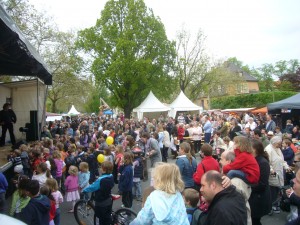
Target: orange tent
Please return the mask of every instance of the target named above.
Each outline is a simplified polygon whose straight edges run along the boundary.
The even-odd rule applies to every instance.
[[[251,113],[267,113],[268,111],[267,107],[262,107],[264,108],[258,108],[251,111]]]

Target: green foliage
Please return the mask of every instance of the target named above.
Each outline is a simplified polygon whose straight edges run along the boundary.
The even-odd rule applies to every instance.
[[[266,106],[266,104],[281,100],[289,97],[298,93],[294,92],[289,92],[285,91],[285,92],[281,91],[283,92],[265,92],[253,94],[248,94],[235,96],[223,97],[215,98],[211,99],[211,108],[217,109],[236,108],[258,107],[262,107]]]
[[[111,98],[113,106],[117,106],[123,109],[126,117],[129,117],[132,110],[135,107],[144,99],[151,89],[159,97],[164,95],[170,91],[170,86],[174,80],[168,75],[172,67],[175,54],[174,43],[168,41],[164,27],[160,20],[154,16],[153,12],[147,8],[142,0],[122,0],[118,1],[110,0],[106,4],[95,26],[84,30],[80,31],[77,46],[93,58],[91,71],[95,76],[96,81],[103,84],[112,94]]]

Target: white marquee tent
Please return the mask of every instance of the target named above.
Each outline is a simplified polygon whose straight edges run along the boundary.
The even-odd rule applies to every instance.
[[[179,95],[177,97],[169,106],[171,109],[169,112],[169,116],[173,117],[173,119],[176,115],[176,112],[179,111],[199,111],[200,114],[202,109],[203,111],[203,108],[195,104],[189,99],[187,98],[185,94],[181,91]]]
[[[73,104],[72,106],[68,113],[66,114],[71,116],[74,115],[78,115],[81,113],[79,112],[78,112],[74,106]]]
[[[154,94],[153,94],[151,90],[150,92],[144,101],[137,107],[133,109],[133,112],[137,114],[138,119],[140,120],[143,118],[143,114],[146,112],[165,112],[170,110],[170,108],[159,101]]]

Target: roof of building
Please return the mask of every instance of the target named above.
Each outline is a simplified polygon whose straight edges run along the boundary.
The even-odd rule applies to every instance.
[[[240,74],[238,73],[242,73],[243,77],[245,81],[255,82],[259,81],[254,77],[250,75],[250,74],[243,70],[233,63],[229,62],[230,63],[227,63],[226,67],[232,72]]]

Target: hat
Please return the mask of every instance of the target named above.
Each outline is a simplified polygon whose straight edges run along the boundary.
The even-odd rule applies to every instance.
[[[14,168],[14,172],[16,173],[23,174],[23,166],[21,165],[16,165]]]
[[[274,136],[274,132],[273,131],[269,131],[267,134],[267,135],[272,136]]]

